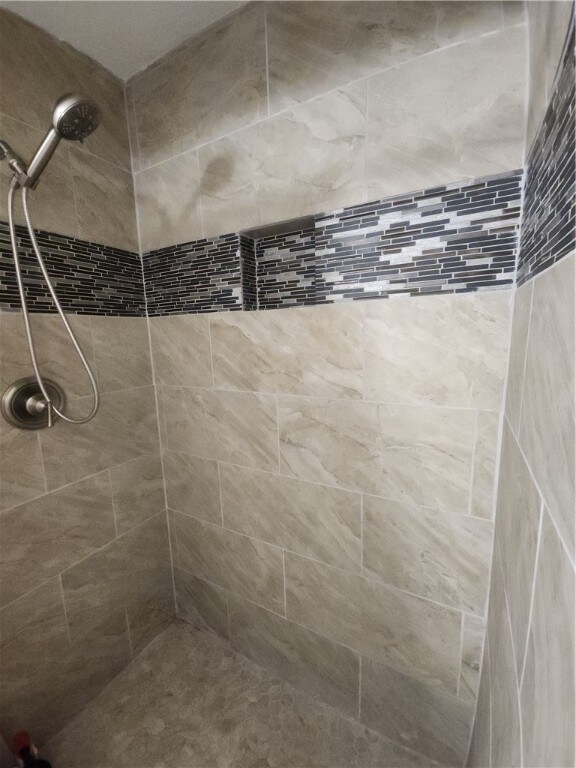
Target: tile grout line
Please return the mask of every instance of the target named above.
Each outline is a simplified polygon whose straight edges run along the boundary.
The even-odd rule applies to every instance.
[[[540,567],[540,558],[541,544],[543,529],[543,522],[546,511],[543,499],[540,496],[540,509],[536,547],[534,559],[534,570],[530,593],[530,601],[525,640],[524,647],[524,654],[518,684],[519,694],[522,690],[528,654],[528,647],[532,622],[533,609],[536,590],[537,577]]]
[[[464,645],[465,623],[465,616],[464,612],[461,613],[460,630],[460,670],[458,674],[456,689],[456,694],[457,698],[460,698],[460,693],[462,677],[462,670],[464,654]]]
[[[68,638],[69,646],[71,649],[72,645],[71,633],[66,606],[65,595],[63,585],[62,574],[61,572],[58,576],[60,587],[62,603]],[[10,605],[10,603],[7,604]]]
[[[114,520],[115,534],[116,540],[118,537],[118,528],[117,513],[115,497],[112,480],[112,475],[109,467],[107,471],[108,476],[108,480],[110,491],[110,495],[111,501]]]
[[[479,412],[476,408],[474,412],[474,420],[472,432],[472,443],[470,471],[468,480],[469,484],[468,507],[468,517],[472,516],[473,505],[474,501],[474,482],[476,471],[476,455],[479,430]]]

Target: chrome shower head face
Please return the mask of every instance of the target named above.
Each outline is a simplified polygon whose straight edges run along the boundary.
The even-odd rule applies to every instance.
[[[53,126],[60,138],[73,141],[81,141],[94,132],[101,122],[101,112],[97,104],[88,98],[78,94],[67,94],[59,99],[54,108],[53,115]]]

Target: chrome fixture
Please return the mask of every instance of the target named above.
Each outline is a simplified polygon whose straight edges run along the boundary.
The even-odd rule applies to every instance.
[[[74,424],[82,424],[91,420],[99,408],[99,394],[94,376],[65,315],[52,284],[41,254],[34,231],[28,206],[28,196],[30,188],[34,189],[53,154],[62,139],[81,142],[97,128],[101,120],[100,108],[88,98],[75,94],[67,94],[58,100],[53,111],[52,125],[28,166],[16,152],[5,142],[0,139],[0,161],[6,159],[13,173],[8,195],[8,215],[11,243],[27,341],[35,376],[19,380],[10,386],[2,396],[1,411],[5,419],[15,426],[24,429],[37,429],[53,425],[55,416]],[[20,188],[25,221],[36,258],[58,313],[89,378],[93,393],[93,406],[90,413],[85,418],[73,418],[63,414],[64,393],[56,383],[43,378],[39,368],[27,305],[26,295],[21,270],[14,220],[14,196]]]

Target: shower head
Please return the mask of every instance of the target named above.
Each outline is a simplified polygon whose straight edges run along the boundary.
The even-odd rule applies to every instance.
[[[101,120],[101,112],[96,103],[84,96],[77,94],[68,94],[61,97],[54,106],[52,126],[36,152],[27,169],[26,178],[22,183],[26,186],[35,187],[41,174],[52,156],[61,139],[81,142],[97,128]]]
[[[58,100],[53,111],[53,127],[61,138],[74,141],[82,141],[94,131],[99,126],[101,119],[101,112],[98,106],[88,98],[77,94],[67,94]]]

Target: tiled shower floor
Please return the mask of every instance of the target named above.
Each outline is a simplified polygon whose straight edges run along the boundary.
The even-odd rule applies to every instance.
[[[41,752],[52,762],[54,768],[185,768],[243,768],[281,766],[298,768],[401,767],[429,767],[431,762],[392,743],[279,679],[233,651],[222,641],[195,630],[179,620],[161,635],[57,736]]]

